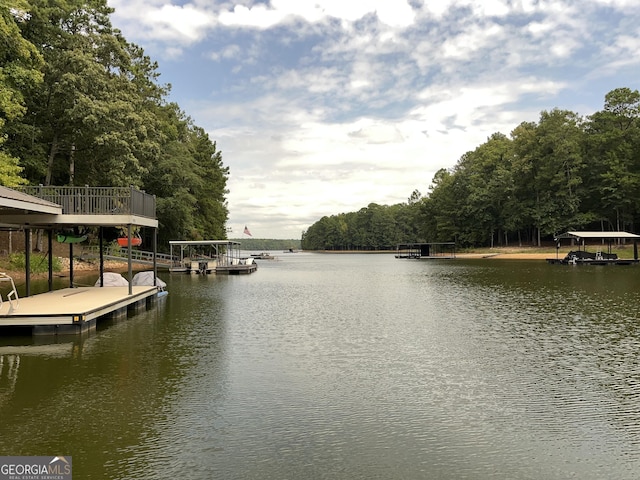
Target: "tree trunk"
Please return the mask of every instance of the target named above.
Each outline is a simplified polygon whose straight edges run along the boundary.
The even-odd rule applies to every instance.
[[[56,132],[52,140],[48,161],[45,183],[46,186],[50,185],[52,176],[53,167],[58,148],[58,137]]]
[[[75,144],[72,144],[70,150],[69,157],[70,155],[69,177],[69,184],[70,186],[74,186],[75,173],[75,151],[76,149]]]

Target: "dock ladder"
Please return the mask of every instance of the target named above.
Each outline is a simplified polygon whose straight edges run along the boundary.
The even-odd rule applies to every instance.
[[[18,295],[13,278],[9,276],[4,272],[0,272],[0,282],[10,282],[11,286],[11,290],[7,295],[7,299],[10,305],[9,309],[9,313],[18,308],[19,304],[19,299]],[[2,296],[0,294],[0,308],[2,308],[3,304]]]

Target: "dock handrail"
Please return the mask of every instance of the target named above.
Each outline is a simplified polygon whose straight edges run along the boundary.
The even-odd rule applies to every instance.
[[[113,260],[120,260],[124,262],[128,261],[128,253],[127,249],[113,246],[105,246],[103,249],[103,257]],[[153,252],[132,249],[131,256],[132,262],[136,263],[153,264]],[[167,254],[156,253],[156,263],[158,267],[170,268],[178,259]],[[83,246],[80,254],[81,258],[99,258],[100,252],[99,246]]]
[[[11,286],[11,291],[7,295],[7,299],[10,305],[9,310],[10,314],[14,310],[18,308],[19,304],[19,299],[15,284],[12,277],[1,271],[0,276],[0,282],[10,282]],[[2,307],[3,303],[1,294],[0,297],[0,308]]]
[[[21,186],[13,188],[19,191],[61,206],[64,214],[118,215],[127,214],[156,219],[156,197],[141,191],[133,187],[91,187],[87,185],[83,187],[59,186],[40,186]]]

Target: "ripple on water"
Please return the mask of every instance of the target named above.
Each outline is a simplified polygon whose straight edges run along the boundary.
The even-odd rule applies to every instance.
[[[200,304],[185,303],[195,319],[183,329],[189,333],[169,347],[185,360],[179,388],[167,401],[144,450],[137,451],[141,461],[170,456],[169,474],[188,466],[194,478],[289,478],[529,478],[632,479],[639,464],[640,421],[637,405],[640,377],[636,355],[640,342],[629,293],[613,297],[607,286],[615,281],[574,271],[525,266],[521,269],[493,263],[455,262],[406,262],[388,258],[364,256],[301,256],[289,262],[269,263],[253,275],[185,285],[185,295]],[[172,452],[181,452],[178,462]]]

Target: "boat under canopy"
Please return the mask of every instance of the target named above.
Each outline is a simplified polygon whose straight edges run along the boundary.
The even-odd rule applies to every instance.
[[[638,263],[638,252],[637,243],[640,238],[640,235],[622,231],[569,231],[555,237],[556,245],[556,259],[548,258],[547,262],[553,264],[571,264],[575,265],[579,264],[602,265],[614,264],[619,265],[626,265]],[[612,252],[612,246],[614,242],[627,241],[633,241],[634,247],[634,255],[633,259],[620,259],[616,253]],[[564,258],[559,258],[559,248],[563,239],[569,239],[573,242],[578,242],[578,249],[570,251]],[[591,243],[591,247],[597,247],[595,252],[587,252],[586,247],[589,240],[600,240],[600,244]],[[602,247],[606,245],[605,252]]]

